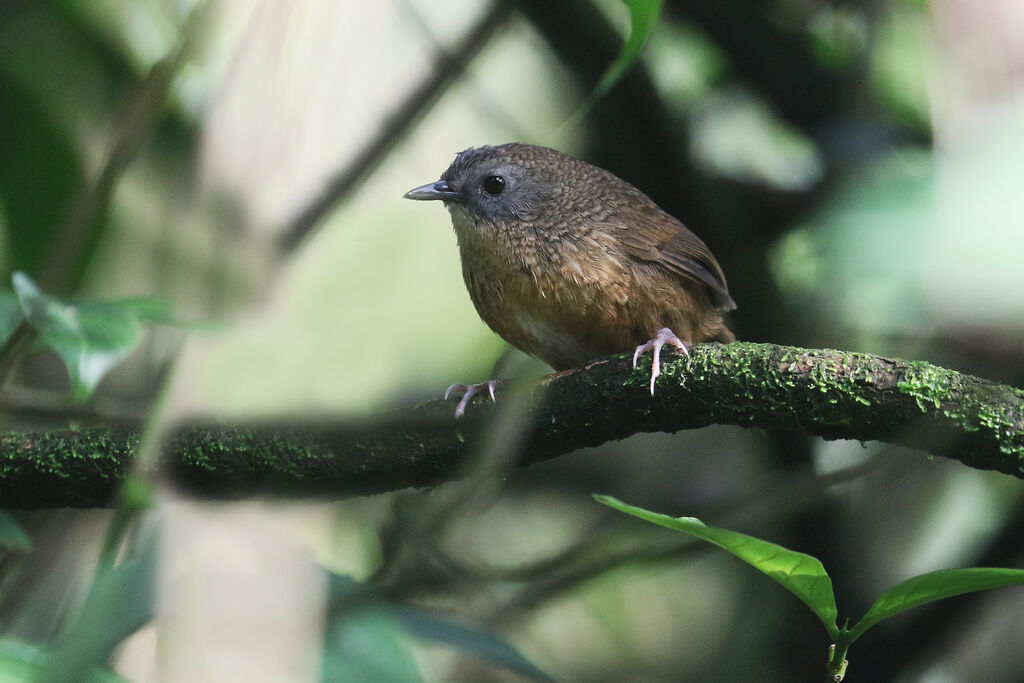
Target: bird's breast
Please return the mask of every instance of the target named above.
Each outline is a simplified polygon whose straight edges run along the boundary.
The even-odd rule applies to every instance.
[[[575,367],[590,359],[624,348],[621,331],[627,326],[629,271],[597,240],[578,240],[571,243],[530,240],[528,235],[500,235],[491,240],[480,234],[459,235],[459,240],[464,279],[475,307],[488,326],[514,346],[547,362],[557,369]]]

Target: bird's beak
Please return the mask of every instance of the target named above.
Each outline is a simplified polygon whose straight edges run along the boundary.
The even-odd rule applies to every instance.
[[[403,198],[415,200],[445,200],[449,201],[458,199],[459,195],[443,180],[439,180],[413,189],[404,194]]]

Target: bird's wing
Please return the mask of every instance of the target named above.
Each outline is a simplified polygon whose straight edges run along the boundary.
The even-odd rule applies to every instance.
[[[617,237],[628,255],[636,259],[658,264],[683,277],[706,286],[713,303],[720,310],[732,310],[737,306],[729,294],[723,271],[706,245],[693,233],[677,220],[652,204],[639,211],[631,211],[628,219],[620,215],[613,222],[617,224]]]

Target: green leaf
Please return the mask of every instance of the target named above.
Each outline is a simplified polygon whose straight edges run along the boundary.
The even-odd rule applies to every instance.
[[[422,678],[407,646],[402,640],[401,629],[393,615],[386,610],[370,607],[361,607],[345,617],[334,621],[330,626],[322,663],[322,682],[379,681],[383,683],[422,683]]]
[[[662,0],[622,0],[629,10],[631,23],[631,31],[617,58],[602,76],[590,97],[596,101],[612,89],[641,54],[656,26],[662,7]]]
[[[24,315],[18,298],[11,292],[0,292],[0,347],[7,341],[24,319]]]
[[[965,568],[940,570],[911,578],[894,586],[880,596],[861,620],[850,631],[849,642],[852,642],[872,626],[882,620],[918,606],[941,599],[967,593],[1012,585],[1024,585],[1024,570],[1000,568]]]
[[[52,658],[52,654],[41,647],[22,641],[4,638],[0,640],[0,683],[36,683],[39,673]],[[73,679],[85,683],[128,683],[126,679],[109,670],[95,669],[84,675],[79,671]]]
[[[601,98],[611,91],[642,53],[657,24],[662,8],[663,0],[622,0],[629,10],[631,26],[630,34],[616,58],[600,78],[597,84],[588,96],[577,108],[575,113],[569,117],[569,124],[579,122]]]
[[[400,623],[411,635],[453,647],[464,653],[503,667],[527,679],[547,683],[554,681],[506,641],[486,631],[457,622],[443,615],[420,609],[406,607],[399,610]]]
[[[615,509],[665,527],[686,533],[716,545],[733,554],[778,582],[803,601],[822,622],[834,643],[839,635],[839,630],[836,624],[837,609],[831,580],[820,561],[806,554],[793,551],[773,543],[735,532],[708,526],[696,518],[674,518],[629,505],[609,496],[595,495],[595,500]]]
[[[463,653],[505,668],[525,679],[548,683],[553,680],[508,643],[486,631],[454,621],[446,616],[429,610],[395,605],[374,595],[371,588],[343,575],[332,575],[330,580],[331,610],[328,618],[322,667],[324,681],[368,680],[398,683],[423,681],[404,640],[406,635],[455,648]]]
[[[52,649],[52,657],[45,668],[33,679],[34,683],[56,683],[75,679],[76,672],[90,670],[105,663],[115,648],[126,638],[133,634],[152,619],[155,596],[154,585],[157,561],[157,534],[150,529],[141,538],[133,557],[116,567],[102,569],[97,573],[77,620],[63,633]]]
[[[332,605],[336,606],[329,615],[326,629],[321,670],[323,682],[376,681],[383,683],[422,683],[422,678],[409,650],[397,618],[388,605],[366,594],[367,588],[349,577],[332,574],[329,589]]]
[[[103,305],[117,308],[130,313],[139,321],[153,322],[179,326],[183,324],[176,318],[172,305],[166,299],[155,297],[130,297],[107,302]]]
[[[19,272],[13,275],[14,288],[26,318],[36,331],[43,343],[58,354],[68,371],[71,383],[73,397],[77,400],[87,399],[107,372],[134,350],[140,339],[139,319],[134,305],[123,306],[116,303],[90,303],[72,306],[41,292],[26,274]]]
[[[27,551],[31,549],[31,541],[26,533],[9,512],[4,511],[0,511],[0,547]]]

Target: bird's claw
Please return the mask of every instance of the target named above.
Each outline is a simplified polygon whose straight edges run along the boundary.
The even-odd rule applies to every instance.
[[[495,379],[491,379],[484,382],[473,384],[465,384],[457,383],[453,384],[447,388],[444,394],[444,400],[449,399],[453,392],[464,392],[455,410],[455,417],[459,418],[463,416],[469,403],[474,396],[480,393],[486,388],[492,402],[496,402],[495,393],[495,388],[500,380]]]
[[[660,365],[660,357],[662,348],[665,344],[669,344],[681,350],[685,355],[689,355],[687,346],[670,328],[661,328],[654,338],[636,348],[633,358],[633,368],[636,368],[639,357],[648,351],[653,351],[653,356],[650,386],[650,394],[654,395],[656,378],[661,374]]]

